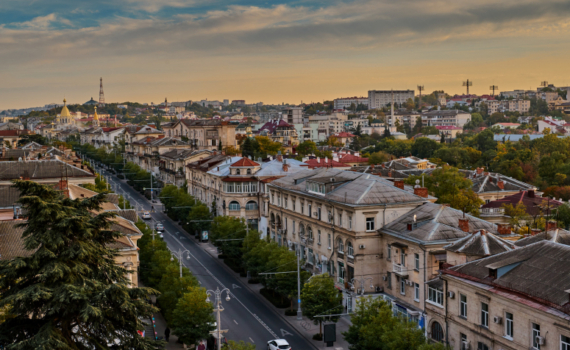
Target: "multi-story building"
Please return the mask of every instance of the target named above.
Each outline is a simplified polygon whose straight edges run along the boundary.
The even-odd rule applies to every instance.
[[[80,133],[80,140],[81,144],[90,144],[97,148],[103,146],[112,147],[118,145],[120,141],[124,139],[125,129],[124,127],[97,127],[97,126],[85,130]]]
[[[132,162],[140,166],[145,170],[157,173],[159,172],[159,163],[161,155],[169,151],[176,149],[187,149],[190,147],[187,143],[171,137],[164,137],[164,135],[160,135],[159,137],[148,137],[134,141],[125,146],[126,160]]]
[[[366,293],[380,291],[375,288],[384,285],[382,277],[384,273],[380,267],[382,256],[379,228],[397,220],[406,213],[427,201],[427,189],[407,186],[396,187],[392,182],[373,175],[334,169],[317,169],[300,171],[276,180],[267,185],[266,203],[270,226],[267,233],[271,239],[283,245],[300,252],[308,270],[317,273],[329,272],[340,288],[350,290],[349,286],[357,284],[356,289],[365,287],[355,282],[361,277],[367,277]],[[345,302],[350,310],[353,306],[351,293],[347,292]],[[369,285],[376,287],[370,291]]]
[[[283,111],[282,116],[283,120],[284,120],[289,124],[293,125],[294,124],[302,124],[303,122],[303,118],[302,114],[303,112],[303,108],[301,107],[290,107]]]
[[[232,100],[231,105],[236,106],[244,106],[246,105],[245,100]]]
[[[448,344],[453,350],[474,349],[526,349],[536,350],[555,349],[566,350],[570,348],[570,316],[569,305],[570,265],[566,262],[570,260],[570,247],[566,245],[544,240],[536,243],[452,267],[442,266],[440,278],[428,282],[428,338]]]
[[[414,100],[415,94],[414,90],[372,90],[368,92],[368,105],[369,109],[376,109],[385,107],[392,103],[392,101],[400,105],[407,102],[409,98],[410,99]]]
[[[219,147],[237,146],[235,135],[235,129],[238,124],[234,124],[218,119],[200,119],[196,120],[187,119],[183,119],[163,126],[163,130],[167,136],[176,138],[187,141],[193,150],[218,150]]]
[[[515,99],[511,100],[489,100],[485,102],[488,108],[488,113],[491,114],[498,112],[504,113],[505,112],[512,112],[527,113],[530,109],[530,100],[524,99]]]
[[[293,153],[293,149],[299,144],[299,140],[297,131],[294,126],[289,124],[283,120],[275,120],[265,123],[259,130],[259,135],[268,137],[274,142],[278,142],[282,144],[285,153]]]
[[[459,110],[437,110],[433,111],[425,112],[421,114],[422,126],[454,126],[463,127],[466,123],[470,121],[471,117],[470,113]]]
[[[357,105],[364,105],[368,107],[369,103],[369,99],[366,97],[349,97],[347,98],[340,98],[334,99],[334,109],[349,109],[353,104],[355,108],[359,106]]]
[[[159,155],[158,168],[159,166],[159,174],[158,178],[165,184],[172,184],[179,187],[183,185],[186,180],[186,165],[193,162],[210,156],[212,152],[207,150],[199,151],[195,151],[188,149],[178,149],[174,148]]]
[[[387,115],[386,117],[388,121],[388,125],[392,128],[396,128],[396,122],[401,126],[408,124],[410,128],[414,128],[421,114],[415,112],[409,111],[396,111],[392,114]]]

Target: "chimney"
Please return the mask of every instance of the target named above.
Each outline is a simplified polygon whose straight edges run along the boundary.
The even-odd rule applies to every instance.
[[[557,222],[555,221],[547,221],[546,224],[545,230],[548,231],[554,230],[557,229]]]
[[[535,194],[534,190],[528,190],[527,193],[528,197],[531,198],[535,198]]]
[[[399,180],[395,180],[394,182],[394,186],[403,190],[404,188],[404,181]]]
[[[289,164],[285,163],[284,162],[282,168],[284,172],[288,172],[289,166]]]
[[[501,181],[497,181],[497,186],[502,190],[504,190],[504,181],[500,180]]]
[[[459,218],[458,224],[459,228],[464,232],[469,232],[469,220],[465,218],[466,219],[461,218],[460,220]]]
[[[415,187],[414,190],[414,194],[421,197],[426,198],[428,197],[428,189],[424,187]]]
[[[69,194],[68,181],[66,180],[61,180],[58,182],[58,186],[60,190],[62,190],[65,197],[69,198]]]
[[[479,166],[476,170],[476,173],[480,175],[481,174],[483,173],[484,169],[483,167],[479,168]]]
[[[509,225],[505,224],[497,224],[497,230],[500,235],[507,235],[511,234],[511,228]]]

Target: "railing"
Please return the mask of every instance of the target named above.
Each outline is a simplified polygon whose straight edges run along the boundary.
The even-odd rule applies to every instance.
[[[348,255],[347,256],[347,262],[353,264],[354,264],[354,256]]]
[[[481,209],[481,215],[504,215],[505,209],[503,208],[485,208]]]
[[[337,254],[339,258],[343,259],[344,257],[344,252],[342,251],[337,251]]]
[[[407,276],[408,274],[408,272],[407,267],[399,264],[393,263],[393,272],[401,276]]]

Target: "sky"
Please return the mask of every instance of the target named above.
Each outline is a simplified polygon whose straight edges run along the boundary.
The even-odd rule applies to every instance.
[[[170,101],[243,99],[247,102],[282,103],[320,102],[340,97],[367,96],[367,90],[398,89],[415,89],[422,84],[426,91],[443,90],[450,94],[466,92],[461,83],[467,79],[473,80],[472,93],[488,94],[490,85],[497,85],[501,91],[517,89],[535,89],[543,80],[561,87],[570,85],[570,0],[326,0],[263,1],[251,0],[1,0],[0,5],[0,109],[35,107],[68,99],[68,103],[84,103],[91,98],[98,99],[99,77],[103,77],[106,102],[162,102],[166,97]]]

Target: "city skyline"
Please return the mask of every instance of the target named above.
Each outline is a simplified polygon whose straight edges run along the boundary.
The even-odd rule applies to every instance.
[[[417,85],[425,85],[425,93],[440,89],[452,94],[466,92],[461,82],[467,79],[474,81],[470,91],[476,94],[490,94],[489,85],[499,85],[499,91],[518,89],[535,89],[545,80],[560,86],[570,86],[570,68],[565,59],[568,51],[570,3],[561,1],[480,1],[475,4],[464,1],[343,1],[210,1],[188,0],[92,2],[59,0],[45,4],[28,1],[7,1],[0,4],[0,59],[3,63],[0,74],[4,83],[0,89],[0,110],[40,106],[50,103],[60,103],[64,96],[71,103],[83,103],[98,96],[98,79],[102,76],[105,81],[105,94],[108,102],[153,102],[209,99],[244,99],[251,103],[261,101],[268,104],[314,102],[349,96],[366,96],[367,90],[386,89],[416,89]]]

